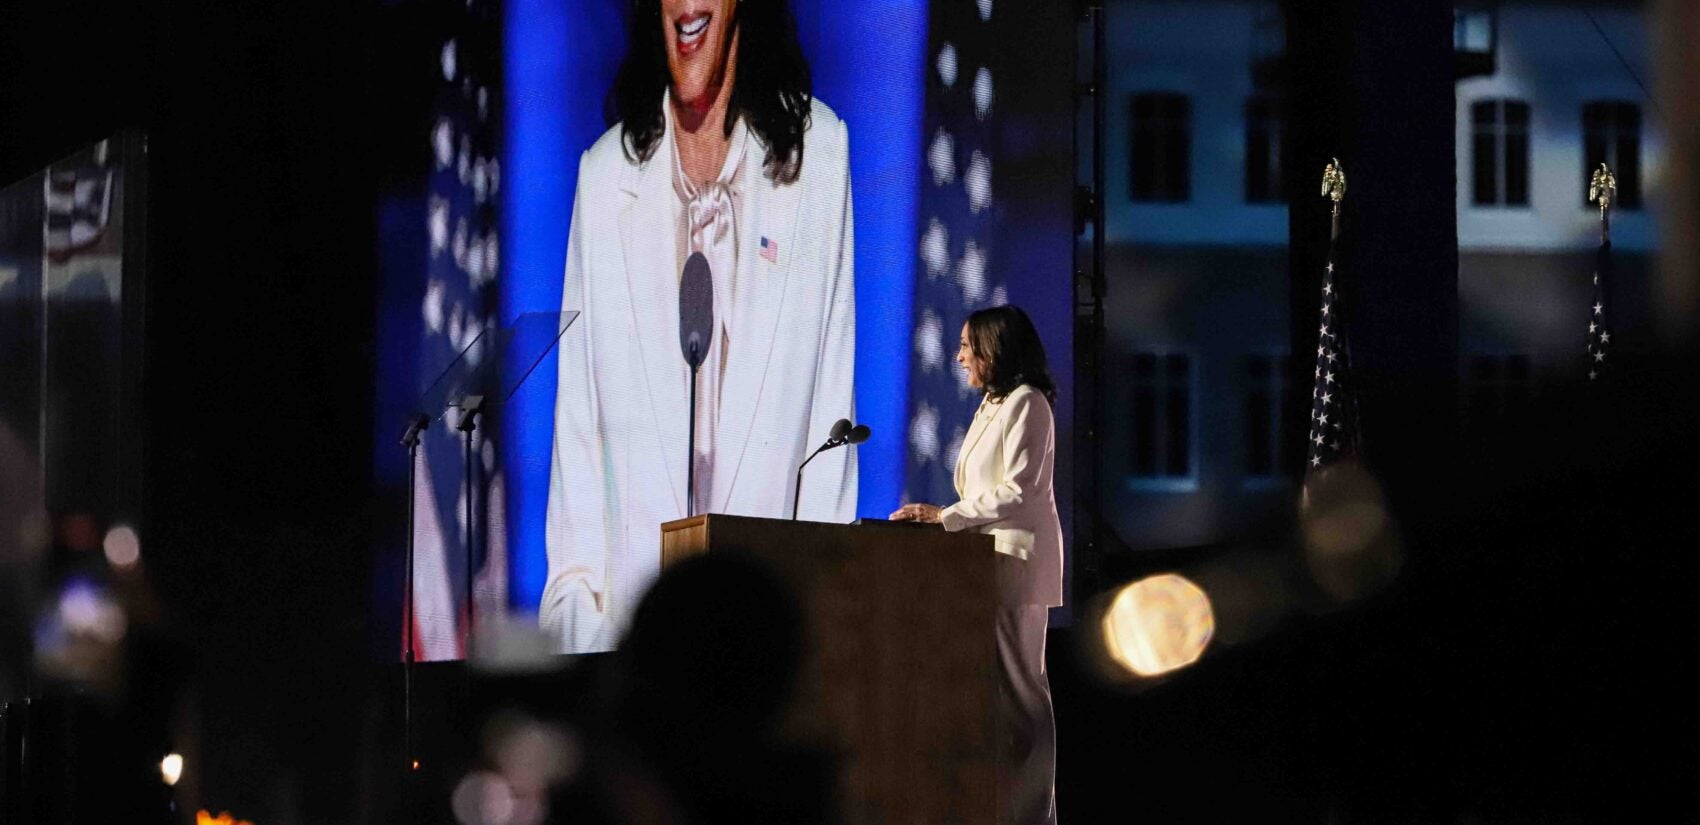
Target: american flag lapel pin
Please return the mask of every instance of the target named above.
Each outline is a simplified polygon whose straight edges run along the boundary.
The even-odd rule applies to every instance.
[[[760,237],[760,257],[770,263],[778,264],[778,243],[766,236]]]

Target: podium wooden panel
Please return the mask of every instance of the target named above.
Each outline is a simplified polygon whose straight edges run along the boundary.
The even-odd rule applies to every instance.
[[[996,731],[995,552],[990,536],[904,524],[844,525],[707,514],[662,524],[662,567],[701,552],[742,552],[767,560],[793,588],[808,620],[808,648],[786,729],[797,740],[829,748],[842,756],[840,796],[849,824],[996,822]]]

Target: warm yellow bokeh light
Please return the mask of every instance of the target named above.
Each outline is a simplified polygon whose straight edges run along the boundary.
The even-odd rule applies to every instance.
[[[1103,619],[1102,626],[1106,646],[1111,659],[1139,676],[1156,676],[1190,665],[1202,655],[1214,633],[1214,616],[1210,602],[1203,590],[1184,577],[1174,574],[1159,574],[1129,584],[1117,593]]]
[[[215,816],[205,810],[199,810],[196,815],[196,825],[255,825],[251,821],[239,819],[233,816],[227,811],[222,812]]]
[[[167,786],[175,786],[181,777],[183,766],[183,757],[175,752],[164,757],[160,764],[161,777]]]

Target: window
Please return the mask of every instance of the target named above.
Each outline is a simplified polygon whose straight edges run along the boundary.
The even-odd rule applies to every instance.
[[[1584,164],[1581,189],[1584,207],[1595,208],[1586,198],[1593,173],[1604,163],[1610,167],[1617,186],[1616,206],[1627,209],[1639,209],[1642,204],[1640,178],[1641,155],[1640,138],[1641,114],[1639,107],[1633,103],[1618,101],[1598,101],[1583,106]]]
[[[1185,202],[1190,192],[1189,164],[1190,160],[1190,101],[1183,95],[1167,93],[1148,93],[1133,96],[1131,107],[1131,193],[1133,200],[1149,202]]]
[[[1245,200],[1249,203],[1276,203],[1285,201],[1280,157],[1281,153],[1281,118],[1277,101],[1268,97],[1254,97],[1247,101],[1245,112],[1245,158]]]
[[[1514,100],[1482,100],[1471,105],[1473,180],[1473,202],[1478,205],[1504,205],[1527,206],[1529,202],[1529,131],[1530,111],[1527,103]]]
[[[1244,360],[1245,393],[1244,400],[1245,444],[1245,472],[1248,477],[1264,479],[1297,474],[1298,467],[1294,461],[1301,453],[1292,442],[1300,433],[1285,426],[1284,412],[1289,400],[1288,389],[1292,358],[1285,355],[1258,354],[1249,356]]]
[[[1193,471],[1192,440],[1192,376],[1189,356],[1184,354],[1137,353],[1133,358],[1132,378],[1133,388],[1133,436],[1131,464],[1134,477],[1144,479],[1177,479],[1190,477]]]
[[[1480,422],[1507,419],[1517,420],[1526,416],[1532,391],[1530,358],[1525,354],[1506,355],[1475,355],[1468,358],[1465,371],[1463,394],[1466,420]]]

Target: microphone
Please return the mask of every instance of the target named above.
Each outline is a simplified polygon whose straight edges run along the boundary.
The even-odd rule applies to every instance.
[[[408,425],[400,441],[401,445],[411,450],[419,445],[422,431],[428,428],[431,419],[424,414],[416,413],[408,419]]]
[[[688,257],[683,270],[679,293],[680,341],[682,353],[691,370],[690,402],[688,413],[687,492],[687,515],[694,515],[695,426],[698,371],[705,358],[712,339],[714,324],[714,290],[711,269],[705,256],[700,252],[694,252]]]
[[[679,295],[680,339],[682,352],[687,363],[695,371],[704,361],[711,338],[714,321],[714,290],[711,269],[704,255],[700,251],[690,254],[684,266]]]
[[[814,458],[822,452],[847,444],[859,444],[871,438],[871,429],[865,425],[853,425],[849,419],[840,419],[831,426],[828,440],[818,448],[799,466],[796,476],[791,520],[797,520],[803,470]]]

